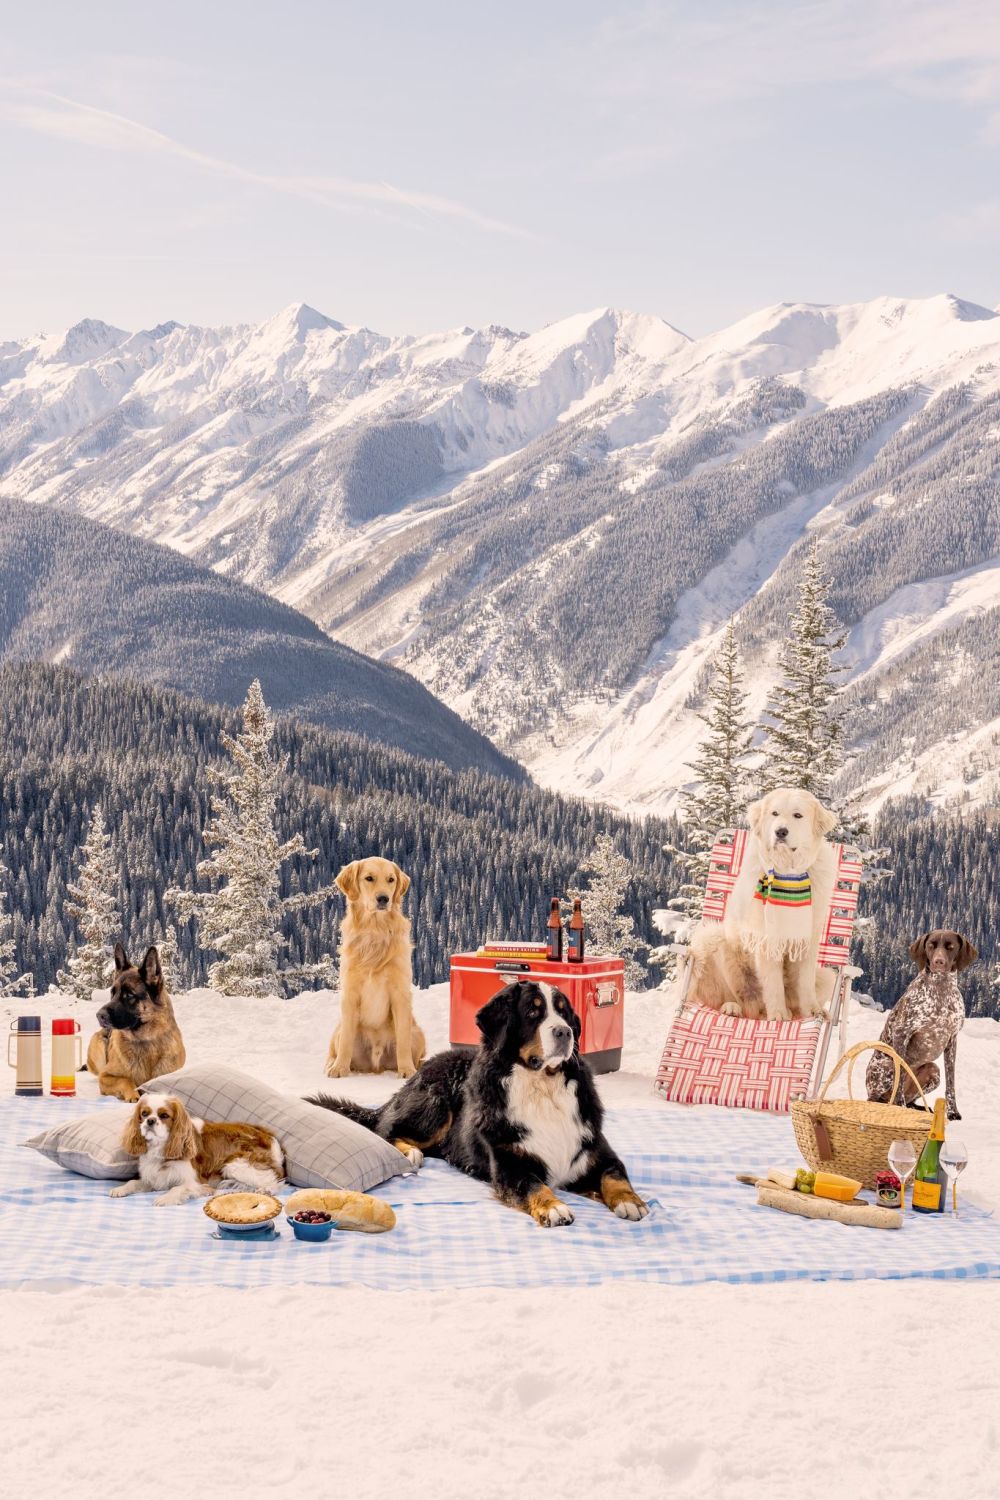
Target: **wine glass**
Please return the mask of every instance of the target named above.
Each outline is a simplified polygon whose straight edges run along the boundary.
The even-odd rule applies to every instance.
[[[952,1186],[953,1194],[953,1211],[957,1216],[957,1181],[958,1177],[967,1164],[968,1154],[964,1143],[949,1136],[946,1140],[940,1154],[939,1160],[941,1165],[947,1173]]]
[[[890,1167],[900,1180],[901,1186],[901,1211],[905,1210],[905,1192],[906,1182],[916,1167],[917,1155],[914,1147],[910,1139],[898,1139],[892,1141],[889,1148],[888,1160]]]

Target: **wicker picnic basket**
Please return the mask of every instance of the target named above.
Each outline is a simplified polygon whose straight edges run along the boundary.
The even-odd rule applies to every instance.
[[[903,1058],[882,1041],[865,1041],[853,1046],[840,1058],[824,1082],[817,1100],[793,1100],[790,1109],[798,1147],[811,1170],[829,1170],[861,1181],[866,1188],[874,1187],[875,1173],[886,1169],[889,1146],[894,1139],[910,1139],[919,1157],[929,1131],[932,1117],[918,1079]],[[910,1075],[920,1094],[926,1114],[904,1106],[854,1099],[852,1088],[854,1062],[859,1054],[868,1050],[883,1051],[892,1057],[895,1071],[891,1098],[896,1097],[902,1067]],[[849,1063],[847,1099],[826,1097],[829,1088],[845,1063]]]

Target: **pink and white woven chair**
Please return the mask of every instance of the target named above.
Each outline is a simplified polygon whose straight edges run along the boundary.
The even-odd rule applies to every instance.
[[[686,999],[691,979],[691,953],[683,956],[678,977],[680,1005],[665,1044],[654,1087],[665,1099],[686,1104],[712,1103],[730,1107],[787,1113],[794,1097],[810,1097],[824,1075],[832,1032],[838,1029],[838,1057],[844,1052],[852,975],[849,954],[861,879],[861,865],[855,850],[836,844],[837,872],[819,949],[819,965],[830,973],[831,989],[826,1018],[784,1021],[753,1020],[724,1015],[708,1007],[689,1004]],[[722,832],[711,851],[702,919],[720,923],[746,852],[748,834],[743,829]]]

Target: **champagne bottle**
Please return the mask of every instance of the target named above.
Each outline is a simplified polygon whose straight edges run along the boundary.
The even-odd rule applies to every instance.
[[[559,898],[551,898],[550,909],[550,914],[547,925],[547,957],[548,961],[561,962],[563,954],[563,937]]]
[[[573,904],[573,911],[568,925],[567,962],[574,963],[582,963],[584,958],[584,921],[582,915],[582,904],[580,898],[575,898]]]
[[[943,1212],[946,1193],[946,1176],[940,1164],[940,1154],[945,1135],[945,1116],[946,1102],[942,1097],[935,1101],[933,1123],[916,1166],[914,1182],[911,1194],[911,1207],[917,1212],[926,1213]]]

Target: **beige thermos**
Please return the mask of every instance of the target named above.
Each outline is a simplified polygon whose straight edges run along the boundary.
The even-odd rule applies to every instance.
[[[35,1098],[43,1094],[42,1079],[41,1022],[39,1016],[21,1016],[11,1023],[11,1034],[8,1038],[8,1065],[16,1067],[16,1080],[15,1095]],[[11,1056],[12,1048],[16,1048],[16,1062]]]
[[[82,1043],[80,1023],[72,1019],[52,1019],[51,1065],[51,1093],[53,1097],[76,1097],[75,1076],[82,1063]]]

